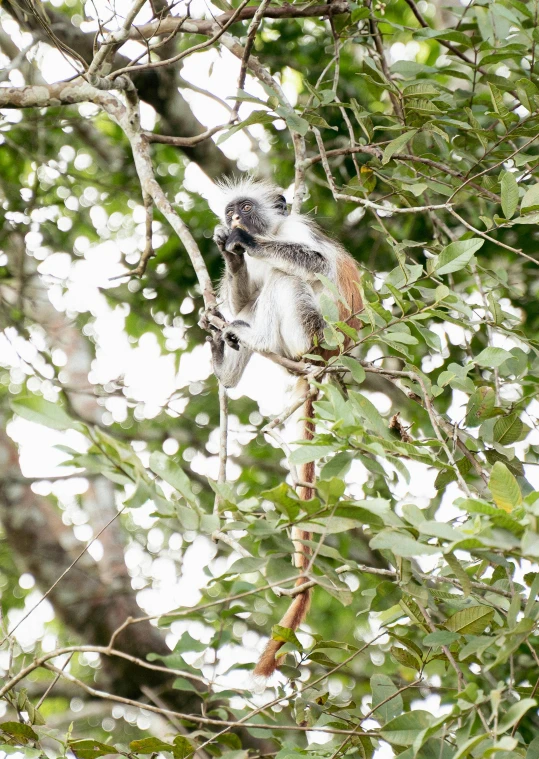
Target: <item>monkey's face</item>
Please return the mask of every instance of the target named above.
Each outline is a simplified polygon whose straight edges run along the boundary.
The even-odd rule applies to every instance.
[[[228,204],[225,211],[227,225],[230,229],[241,228],[249,232],[254,235],[259,234],[264,234],[270,231],[274,223],[274,215],[276,211],[279,214],[286,214],[286,202],[283,196],[278,196],[270,207],[266,207],[254,198],[242,197],[235,199]]]

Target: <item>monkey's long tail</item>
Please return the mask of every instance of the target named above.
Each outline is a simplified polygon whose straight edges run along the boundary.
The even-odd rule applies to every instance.
[[[295,631],[305,618],[309,609],[311,597],[311,590],[310,588],[294,597],[287,611],[279,622],[280,627],[290,628]],[[270,639],[254,670],[254,675],[268,677],[276,670],[279,665],[277,654],[284,642]],[[313,538],[310,532],[293,528],[293,537],[295,548],[295,564],[298,569],[305,571],[308,567],[312,550],[301,541],[309,541]],[[306,418],[301,420],[301,437],[305,440],[312,440],[314,433],[314,424],[311,420],[314,414],[313,403],[313,397],[308,397],[303,406],[303,416]],[[299,475],[302,482],[315,484],[315,466],[313,461],[300,466]],[[299,487],[298,492],[300,500],[308,500],[313,497],[314,491],[312,487]],[[296,582],[296,586],[302,585],[308,579],[304,576],[300,576]],[[301,387],[304,392],[308,390],[307,382],[303,381]]]

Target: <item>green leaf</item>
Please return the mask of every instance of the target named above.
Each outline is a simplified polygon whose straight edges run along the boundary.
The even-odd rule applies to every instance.
[[[297,496],[287,483],[283,482],[275,488],[261,492],[262,497],[277,505],[290,519],[294,519],[298,516],[300,509],[300,502]]]
[[[302,651],[303,647],[300,642],[295,633],[291,628],[285,627],[277,624],[272,627],[272,639],[282,642],[292,644],[297,650]]]
[[[481,734],[471,738],[467,740],[461,745],[459,749],[452,757],[452,759],[465,759],[471,752],[475,747],[490,737],[486,734]]]
[[[82,427],[79,423],[75,422],[60,405],[46,400],[39,396],[19,397],[11,402],[11,407],[14,412],[23,418],[56,430],[62,431]]]
[[[473,655],[476,656],[480,655],[485,650],[490,647],[493,641],[490,636],[467,636],[467,644],[459,651],[459,660],[464,661],[469,657]]]
[[[380,733],[387,742],[393,745],[406,747],[413,744],[414,740],[421,731],[429,727],[434,717],[428,712],[420,710],[415,710],[398,716],[389,722],[381,729]]]
[[[193,508],[184,506],[180,504],[175,504],[175,510],[180,524],[184,530],[197,530],[200,525],[200,520],[199,515]]]
[[[334,323],[340,319],[339,309],[334,299],[327,294],[323,292],[319,298],[320,309],[327,322]]]
[[[539,208],[539,182],[528,188],[523,197],[521,204],[521,209],[523,213],[527,213],[536,209]]]
[[[365,7],[358,7],[353,10],[351,14],[351,20],[352,24],[354,24],[361,20],[369,17],[369,9]]]
[[[130,749],[134,752],[142,754],[149,754],[165,750],[166,751],[172,751],[173,747],[172,745],[154,737],[153,737],[130,741]]]
[[[156,451],[151,454],[149,464],[151,470],[167,483],[171,485],[193,506],[197,506],[197,500],[192,490],[189,479],[181,467],[165,454],[159,451]]]
[[[494,609],[486,606],[478,605],[474,605],[466,608],[453,614],[445,623],[445,627],[450,631],[462,634],[478,635],[486,629],[492,620],[494,615]]]
[[[506,171],[502,174],[501,183],[501,202],[504,215],[506,219],[510,219],[514,214],[518,205],[519,197],[519,191],[517,182],[513,172]]]
[[[17,739],[30,740],[39,740],[39,737],[32,728],[28,725],[14,721],[7,721],[0,724],[0,730],[7,734],[12,736]]]
[[[386,332],[381,336],[381,340],[386,336],[392,342],[400,343],[408,345],[418,345],[418,340],[414,337],[406,332],[394,329]]]
[[[222,144],[234,134],[253,124],[271,125],[276,119],[275,115],[266,111],[257,110],[251,113],[248,117],[238,124],[236,124],[220,135],[216,143],[218,145]]]
[[[315,114],[311,112],[303,113],[306,121],[313,126],[320,128],[325,128],[333,130],[338,132],[338,127],[330,125],[326,120],[318,114]]]
[[[503,446],[509,446],[518,441],[522,440],[529,433],[529,427],[523,423],[519,417],[517,412],[501,418],[496,421],[493,430],[493,440]]]
[[[301,445],[291,453],[289,459],[292,464],[298,465],[315,461],[331,453],[335,452],[337,446],[333,445]]]
[[[173,741],[173,753],[174,759],[186,759],[193,756],[196,752],[191,744],[188,739],[181,735],[177,735]]]
[[[243,574],[258,571],[267,563],[267,559],[252,557],[243,557],[238,559],[226,570],[225,575],[238,574]]]
[[[537,705],[537,700],[530,698],[524,698],[511,706],[499,722],[498,725],[498,734],[505,732],[514,726],[529,710]]]
[[[497,368],[505,361],[512,358],[512,354],[508,351],[504,349],[495,347],[488,347],[479,353],[479,355],[475,357],[474,362],[481,366],[488,368]]]
[[[472,587],[470,578],[469,576],[453,553],[449,552],[449,553],[444,554],[444,558],[451,569],[454,575],[459,581],[461,584],[464,596],[466,598],[470,595]]]
[[[178,690],[191,692],[198,693],[197,689],[190,681],[183,677],[179,677],[174,680],[172,685],[173,689]]]
[[[453,632],[441,630],[437,630],[437,631],[430,633],[424,637],[423,642],[424,646],[435,647],[448,646],[450,645],[459,639],[459,635]]]
[[[344,356],[339,359],[339,362],[351,373],[352,377],[357,384],[362,384],[365,379],[366,375],[365,371],[363,367],[358,361],[350,357]]]
[[[207,645],[192,637],[188,632],[184,632],[181,637],[177,642],[174,648],[174,654],[189,652],[201,652],[207,650]],[[168,656],[174,656],[172,654]]]
[[[495,406],[495,391],[491,388],[484,386],[478,388],[470,397],[467,407],[465,423],[467,427],[475,427],[479,425],[481,421],[489,417]]]
[[[403,90],[403,97],[432,96],[436,97],[440,96],[440,90],[436,89],[432,84],[425,82],[420,83],[406,86]]]
[[[417,133],[418,129],[412,129],[400,135],[389,143],[385,148],[382,159],[382,164],[384,165],[388,163],[394,155],[402,149],[412,138]]]
[[[343,478],[348,471],[354,458],[353,454],[349,452],[341,452],[332,457],[321,469],[319,477],[320,480],[330,480],[335,477]]]
[[[369,429],[371,429],[380,436],[389,439],[391,436],[387,424],[373,403],[361,393],[354,391],[350,391],[349,395],[355,411],[357,411],[360,417],[365,420]]]
[[[108,755],[117,754],[118,752],[115,746],[105,744],[95,740],[90,739],[70,740],[68,745],[78,759],[97,759],[100,757]]]
[[[503,95],[497,87],[493,84],[489,82],[489,86],[491,91],[491,97],[493,105],[495,111],[499,116],[504,124],[508,125],[510,118],[510,113],[503,99]]]
[[[391,646],[390,652],[394,659],[399,663],[408,668],[410,668],[416,671],[420,669],[422,663],[410,652],[402,648],[395,646]]]
[[[348,531],[357,527],[361,520],[361,514],[355,519],[340,517],[328,517],[319,522],[303,522],[298,526],[302,529],[319,534],[335,534]]]
[[[462,240],[452,243],[445,247],[437,258],[434,270],[437,275],[444,275],[458,271],[466,266],[471,260],[473,256],[484,244],[484,239],[472,238],[466,240]]]
[[[492,469],[489,481],[489,488],[492,494],[495,504],[501,509],[509,513],[516,507],[522,503],[522,495],[516,479],[506,466],[501,462],[497,460]]]
[[[397,556],[408,558],[412,558],[418,555],[433,554],[441,551],[439,547],[419,542],[412,537],[403,533],[391,530],[384,529],[373,538],[369,544],[371,548],[381,550],[386,549],[390,550]]]
[[[238,89],[236,95],[226,97],[225,100],[244,102],[250,102],[258,104],[265,107],[269,107],[266,102],[250,94],[242,89]],[[223,6],[223,11],[225,8]]]
[[[400,714],[403,709],[403,701],[400,694],[397,695],[397,688],[389,677],[383,674],[374,674],[370,680],[372,699],[373,717],[379,721],[382,725],[388,722]],[[384,703],[378,707],[383,701]]]
[[[293,109],[288,106],[282,106],[275,109],[275,113],[285,120],[290,130],[304,136],[306,135],[309,129],[309,123],[305,119],[300,117]]]
[[[382,611],[390,608],[398,603],[402,596],[402,590],[396,583],[389,581],[383,581],[376,586],[376,595],[371,604],[371,611]]]

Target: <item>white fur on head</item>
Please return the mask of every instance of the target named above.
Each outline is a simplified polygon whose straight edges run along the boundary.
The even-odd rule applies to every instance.
[[[235,178],[225,178],[217,183],[221,194],[218,207],[217,212],[222,221],[226,222],[226,207],[235,200],[241,198],[250,198],[254,200],[265,208],[271,217],[275,216],[275,223],[282,219],[282,215],[274,206],[275,199],[282,194],[282,190],[277,186],[265,180],[257,180],[250,176],[237,179]]]

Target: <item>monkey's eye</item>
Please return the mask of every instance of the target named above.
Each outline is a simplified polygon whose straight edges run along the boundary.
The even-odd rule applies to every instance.
[[[250,212],[251,211],[253,206],[252,205],[251,203],[244,203],[242,207],[242,211],[246,212]]]
[[[232,217],[233,213],[233,209],[228,209],[226,212],[226,216],[228,217]]]

